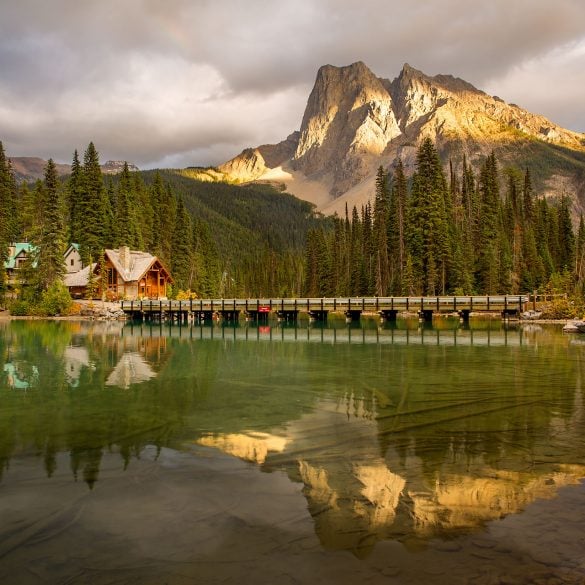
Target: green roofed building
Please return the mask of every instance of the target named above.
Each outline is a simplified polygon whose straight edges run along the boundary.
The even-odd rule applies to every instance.
[[[35,254],[36,249],[30,242],[19,242],[10,245],[8,249],[8,258],[4,264],[7,275],[7,279],[10,284],[15,284],[18,280],[18,273],[24,266],[29,259]],[[33,262],[33,267],[36,265]]]

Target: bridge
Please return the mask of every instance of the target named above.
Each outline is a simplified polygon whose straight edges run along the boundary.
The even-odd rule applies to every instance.
[[[363,313],[376,313],[385,321],[395,321],[399,313],[415,313],[426,322],[431,322],[434,314],[458,314],[464,321],[468,321],[471,313],[499,313],[504,319],[518,317],[525,309],[529,301],[529,295],[485,295],[480,296],[362,297],[314,298],[192,299],[178,301],[174,300],[151,300],[121,301],[121,310],[129,317],[136,320],[175,320],[180,322],[197,321],[201,322],[210,321],[216,316],[228,322],[238,321],[242,313],[249,320],[267,322],[270,314],[275,315],[279,320],[287,322],[296,322],[300,313],[306,313],[312,320],[324,322],[330,312],[342,312],[349,321],[358,321]]]

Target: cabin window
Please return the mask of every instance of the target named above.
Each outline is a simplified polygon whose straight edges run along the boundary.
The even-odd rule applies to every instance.
[[[74,266],[74,259],[71,259],[70,264],[72,266]]]
[[[107,271],[108,284],[108,288],[116,288],[116,273],[114,269],[115,268],[108,268]]]

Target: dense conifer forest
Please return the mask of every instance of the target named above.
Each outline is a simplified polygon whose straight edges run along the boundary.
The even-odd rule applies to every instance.
[[[511,293],[547,290],[582,295],[585,278],[585,228],[582,216],[575,231],[571,216],[571,202],[566,196],[547,200],[533,191],[530,170],[501,168],[494,154],[488,156],[476,173],[464,158],[461,168],[451,167],[447,177],[434,144],[427,138],[418,149],[415,174],[408,178],[399,159],[390,172],[379,167],[374,202],[360,209],[346,210],[345,217],[325,218],[315,213],[312,205],[267,185],[241,186],[193,179],[188,171],[170,170],[131,172],[126,164],[119,175],[103,175],[95,146],[90,142],[82,157],[74,152],[71,175],[59,179],[52,159],[47,164],[44,181],[17,184],[0,142],[0,250],[5,262],[10,242],[27,241],[36,246],[35,268],[25,271],[28,294],[40,295],[63,277],[62,253],[70,242],[78,243],[85,264],[100,259],[105,249],[125,245],[157,255],[170,270],[176,282],[169,294],[195,294],[201,297],[361,296]],[[4,274],[1,285],[4,296],[7,284]]]
[[[375,200],[361,209],[346,210],[345,218],[335,218],[333,230],[317,229],[308,233],[306,253],[305,294],[310,296],[363,295],[421,295],[515,293],[548,290],[582,295],[585,281],[585,226],[581,216],[576,235],[571,218],[571,202],[568,197],[545,199],[533,191],[530,172],[511,168],[500,169],[495,154],[488,155],[477,174],[464,158],[461,170],[450,167],[450,175],[446,175],[433,142],[427,138],[417,151],[416,169],[409,181],[399,159],[391,174],[381,167],[377,173]]]
[[[44,180],[32,184],[17,184],[0,142],[0,248],[5,262],[9,243],[19,241],[32,242],[38,251],[34,261],[37,268],[28,270],[27,289],[38,296],[63,275],[62,254],[69,243],[78,243],[84,263],[94,262],[102,256],[104,249],[128,245],[131,249],[147,251],[159,257],[172,273],[175,283],[170,294],[193,293],[203,297],[260,296],[299,296],[303,285],[304,249],[307,231],[319,225],[327,225],[331,222],[315,214],[312,205],[267,185],[239,186],[194,180],[186,172],[170,170],[131,172],[126,164],[119,175],[104,175],[101,170],[98,152],[91,142],[82,156],[74,152],[71,175],[59,180],[52,160],[48,161]],[[6,287],[5,279],[2,283],[3,294]]]

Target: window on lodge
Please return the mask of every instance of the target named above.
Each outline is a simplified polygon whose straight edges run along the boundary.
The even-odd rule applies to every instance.
[[[107,270],[108,288],[116,288],[117,284],[117,280],[116,277],[117,275],[115,269],[110,267]]]

